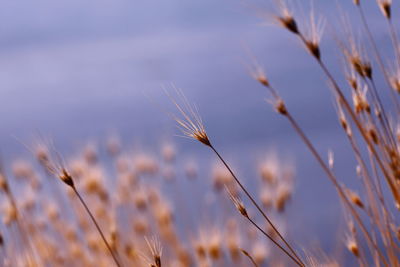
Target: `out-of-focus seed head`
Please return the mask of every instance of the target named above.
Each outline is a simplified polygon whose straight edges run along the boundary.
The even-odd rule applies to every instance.
[[[285,209],[287,203],[291,197],[292,194],[290,185],[285,183],[281,183],[278,187],[275,201],[275,207],[278,212],[283,212]]]
[[[378,4],[383,14],[386,18],[390,20],[391,18],[391,9],[392,1],[390,0],[378,0]]]
[[[137,155],[136,155],[133,160],[133,164],[135,169],[138,174],[143,174],[154,175],[158,172],[159,168],[159,164],[158,164],[156,159],[150,155],[149,155],[142,153]]]
[[[209,255],[212,260],[218,260],[223,256],[222,254],[223,252],[222,247],[221,232],[216,229],[214,229],[209,237],[209,240],[207,246],[207,250]]]
[[[334,165],[334,154],[332,150],[329,150],[328,153],[328,165],[330,169],[333,169]]]
[[[351,31],[349,22],[343,22],[343,26],[345,30],[346,34],[346,40],[342,42],[339,41],[339,44],[347,63],[348,63],[349,67],[353,69],[360,77],[365,78],[372,79],[372,66],[369,59],[369,55],[366,51],[364,47],[362,42],[356,38],[355,34]]]
[[[234,262],[236,262],[240,260],[240,236],[237,231],[234,230],[236,229],[228,229],[226,234],[225,237],[225,242],[231,257]]]
[[[379,144],[379,138],[376,130],[374,126],[370,125],[367,133],[370,138],[375,144]]]
[[[353,103],[355,111],[358,114],[362,112],[370,113],[371,111],[371,109],[366,95],[367,93],[367,87],[364,87],[364,90],[360,91],[361,90],[355,91],[353,91],[352,95],[353,99]]]
[[[287,108],[286,108],[285,104],[282,99],[277,99],[275,102],[275,108],[278,113],[284,115],[284,116],[288,114]]]
[[[364,205],[359,195],[356,193],[350,190],[348,190],[348,193],[350,201],[355,205],[361,208],[362,210],[364,207]]]
[[[106,148],[107,148],[107,152],[112,156],[116,156],[120,153],[121,149],[121,145],[119,139],[117,137],[113,136],[114,137],[110,137],[107,141]]]
[[[320,47],[320,43],[322,36],[324,28],[324,22],[325,21],[320,18],[316,19],[315,15],[313,8],[310,14],[310,20],[306,29],[305,28],[304,36],[305,44],[307,49],[310,53],[313,56],[317,59],[320,60],[321,56]]]
[[[277,1],[278,8],[280,13],[276,18],[280,25],[291,32],[295,34],[299,34],[299,31],[296,20],[295,20],[292,12],[289,8],[287,1],[283,0],[278,0],[280,1]]]
[[[17,220],[18,213],[16,207],[10,203],[5,206],[4,215],[3,221],[5,225],[9,225],[15,221]]]
[[[263,265],[267,258],[269,254],[269,252],[264,242],[258,241],[253,245],[252,249],[252,253],[254,261],[259,265]]]
[[[4,175],[0,172],[0,190],[1,190],[6,193],[10,192],[9,191],[9,188],[8,183]]]
[[[147,233],[148,233],[149,229],[148,221],[143,217],[141,216],[136,216],[136,217],[133,222],[133,226],[132,224],[133,229],[136,234],[143,235]]]
[[[157,267],[161,267],[162,246],[161,243],[157,237],[153,237],[149,239],[146,237],[145,236],[145,240],[149,249],[150,250],[153,261],[153,266]]]
[[[354,68],[350,67],[352,66],[347,66],[346,71],[348,74],[346,76],[347,81],[349,85],[354,91],[358,91],[360,87],[360,83],[361,84],[359,80],[360,79],[356,74]]]
[[[254,66],[251,71],[250,74],[252,77],[262,85],[266,87],[270,87],[270,84],[268,78],[267,78],[263,69],[259,64],[254,64]]]
[[[372,77],[372,68],[371,63],[370,63],[367,61],[363,61],[360,56],[355,55],[350,57],[349,56],[349,61],[352,66],[357,73],[362,77],[363,77],[371,79]]]
[[[359,248],[355,240],[353,239],[355,238],[348,238],[347,242],[346,240],[346,245],[348,249],[354,256],[358,258],[360,256],[359,249]]]
[[[394,90],[398,93],[400,93],[400,79],[396,77],[395,77],[391,79],[391,85]]]
[[[215,190],[219,192],[220,191],[226,186],[231,190],[233,190],[233,188],[234,187],[231,185],[235,183],[233,177],[229,171],[225,167],[220,164],[218,164],[213,167],[212,174],[213,185]]]
[[[185,174],[188,179],[195,179],[197,177],[198,173],[197,165],[193,162],[188,162],[185,167]]]
[[[94,143],[90,143],[85,147],[83,152],[83,156],[87,164],[88,163],[89,165],[93,165],[97,163],[98,161],[98,154],[96,145]]]
[[[171,143],[167,143],[163,145],[162,149],[162,153],[163,159],[167,162],[173,162],[175,160],[176,154],[175,148]]]

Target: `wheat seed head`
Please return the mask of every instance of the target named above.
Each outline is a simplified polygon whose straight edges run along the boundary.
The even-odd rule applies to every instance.
[[[312,8],[309,17],[309,21],[306,25],[304,33],[305,41],[306,46],[309,52],[318,59],[320,59],[321,55],[320,54],[320,43],[323,33],[325,25],[325,20],[321,17],[316,17],[315,12],[313,6]]]
[[[197,107],[193,105],[191,105],[181,90],[175,88],[177,99],[173,97],[168,93],[166,92],[170,99],[178,110],[180,114],[180,117],[176,115],[172,114],[173,119],[177,122],[179,127],[183,134],[187,137],[198,141],[202,143],[207,146],[211,146],[211,143],[207,134],[202,120],[199,114]]]
[[[377,0],[378,5],[381,10],[381,11],[385,17],[389,20],[391,19],[391,12],[392,0]]]
[[[242,215],[245,217],[248,217],[248,214],[243,202],[242,201],[240,198],[233,193],[231,191],[226,185],[225,188],[225,189],[236,208],[240,213]]]
[[[145,237],[145,240],[153,258],[154,262],[154,266],[158,267],[162,267],[161,266],[162,246],[160,240],[156,237],[154,236],[149,239],[150,238]]]

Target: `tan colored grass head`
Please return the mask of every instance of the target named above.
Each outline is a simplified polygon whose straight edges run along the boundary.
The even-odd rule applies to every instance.
[[[190,105],[187,99],[184,95],[182,91],[178,89],[175,90],[178,99],[174,98],[169,94],[167,94],[180,113],[180,116],[172,115],[173,119],[177,122],[179,127],[183,134],[187,137],[198,141],[202,143],[207,146],[211,146],[211,143],[207,134],[205,127],[197,109],[194,105]]]
[[[149,249],[150,250],[153,261],[148,261],[150,266],[153,267],[161,267],[161,266],[162,246],[160,240],[156,237],[153,236],[153,237],[149,239],[146,237],[145,236],[145,240]]]

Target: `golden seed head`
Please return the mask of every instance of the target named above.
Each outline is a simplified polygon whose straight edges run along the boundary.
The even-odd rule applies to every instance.
[[[133,223],[133,230],[134,230],[136,234],[141,234],[141,235],[145,234],[149,231],[149,227],[147,222],[144,218],[136,216],[135,221]]]
[[[350,60],[351,65],[356,72],[362,77],[363,77],[371,79],[372,77],[372,67],[370,63],[366,61],[363,61],[359,56],[355,55],[349,57],[349,62]]]
[[[366,86],[363,91],[357,90],[359,91],[353,91],[353,93],[352,95],[354,108],[356,113],[360,113],[364,111],[368,113],[372,112],[366,96],[367,88]]]
[[[390,20],[391,18],[391,0],[378,0],[378,4],[383,14],[386,18]]]
[[[286,115],[288,114],[288,112],[284,102],[282,101],[284,100],[279,99],[276,101],[275,108],[276,110],[279,114]]]
[[[206,250],[203,244],[199,242],[198,241],[195,245],[195,248],[196,254],[200,259],[204,259],[206,256]]]
[[[228,193],[231,200],[235,206],[236,208],[240,213],[242,215],[247,218],[248,216],[248,214],[243,202],[241,200],[238,196],[236,196],[229,190],[227,186],[225,186],[225,188]]]
[[[316,19],[315,12],[314,14],[313,8],[310,14],[310,20],[304,33],[304,39],[305,45],[307,49],[310,53],[313,56],[317,59],[320,60],[321,56],[320,49],[320,40],[321,40],[324,28],[324,21],[320,18]]]
[[[18,213],[16,207],[14,205],[10,204],[8,204],[5,208],[4,214],[4,218],[3,221],[5,225],[8,225],[17,220]]]
[[[349,76],[348,75],[347,80],[351,88],[356,91],[358,90],[358,83],[357,78],[356,78],[353,76]]]
[[[162,249],[161,243],[158,238],[154,237],[153,237],[149,239],[146,237],[145,236],[145,240],[150,251],[154,262],[153,261],[153,266],[157,267],[161,267],[161,263]]]
[[[293,16],[289,14],[285,15],[287,16],[282,16],[277,18],[278,21],[283,28],[285,28],[291,32],[295,34],[299,34],[299,32],[297,24]]]
[[[65,168],[62,168],[61,173],[59,176],[60,179],[66,184],[71,187],[74,187],[74,183],[72,177],[67,171]]]
[[[153,175],[157,173],[159,169],[159,166],[156,160],[152,156],[144,154],[140,154],[136,156],[135,156],[133,164],[135,169],[138,174],[146,174]]]
[[[306,41],[306,47],[310,53],[312,55],[319,60],[321,57],[319,45],[320,44],[309,41]]]
[[[236,232],[230,231],[227,234],[225,243],[229,251],[231,257],[233,261],[236,261],[240,259],[240,250],[239,245],[240,241],[238,236]]]
[[[391,86],[393,89],[394,90],[398,93],[400,93],[400,80],[398,76],[393,76],[392,78],[391,76],[390,82]]]
[[[337,99],[337,107],[338,107],[337,111],[339,119],[339,121],[346,134],[349,136],[352,136],[352,132],[348,122],[342,108],[340,100]]]
[[[46,163],[49,159],[49,152],[47,147],[43,144],[40,144],[35,147],[35,155],[40,164],[46,164]]]
[[[357,194],[354,192],[349,190],[349,197],[351,202],[355,205],[361,208],[364,208],[364,205],[361,199],[358,194]]]
[[[263,69],[257,64],[255,64],[254,68],[250,73],[253,78],[261,84],[266,87],[270,87],[270,85],[269,81],[266,76]]]
[[[299,30],[296,22],[293,16],[293,12],[290,9],[288,4],[286,0],[280,0],[276,2],[278,10],[279,15],[276,16],[276,21],[284,28],[295,34],[299,34]]]
[[[260,166],[260,174],[262,181],[267,183],[271,185],[275,184],[277,177],[276,170],[274,165],[264,164]]]
[[[262,84],[263,85],[267,87],[271,86],[270,85],[269,81],[268,80],[265,76],[258,76],[257,75],[256,80]]]
[[[9,191],[9,187],[6,179],[3,174],[0,173],[0,190],[1,190],[6,193],[10,192]]]
[[[190,105],[187,99],[180,90],[176,89],[176,93],[179,99],[183,103],[180,104],[173,98],[169,95],[171,100],[176,107],[183,118],[180,118],[175,115],[173,115],[174,120],[177,122],[184,136],[191,138],[200,142],[207,146],[211,146],[211,143],[207,134],[203,123],[198,111],[196,107]]]
[[[345,131],[347,130],[348,126],[347,120],[345,118],[341,117],[340,119],[340,123],[342,127]]]
[[[133,201],[136,207],[139,211],[143,211],[146,210],[147,206],[147,197],[146,193],[142,190],[137,190],[134,195],[134,199]]]
[[[268,250],[265,244],[264,243],[259,241],[260,242],[256,242],[252,248],[252,254],[254,259],[257,264],[261,265],[264,263],[268,256]]]
[[[214,260],[218,260],[222,255],[222,249],[221,238],[218,232],[216,232],[209,238],[211,238],[208,245],[208,251],[210,258]]]
[[[281,184],[278,188],[277,191],[277,195],[275,201],[275,207],[278,212],[283,212],[289,199],[290,199],[292,193],[290,187],[285,184]]]
[[[355,256],[358,258],[360,256],[359,253],[359,249],[357,244],[355,240],[353,239],[349,239],[347,242],[347,247],[350,252]]]
[[[163,145],[162,149],[162,153],[163,159],[167,162],[173,162],[175,160],[176,156],[176,152],[174,147],[171,143],[167,143]]]
[[[379,142],[378,134],[377,133],[374,127],[371,126],[368,130],[368,134],[372,141],[376,144],[380,143]]]

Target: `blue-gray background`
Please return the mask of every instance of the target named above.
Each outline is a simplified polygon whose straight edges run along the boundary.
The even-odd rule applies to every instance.
[[[32,1],[4,1],[0,1],[0,143],[2,152],[10,160],[26,152],[13,136],[28,142],[39,132],[51,137],[65,149],[72,151],[89,139],[104,140],[111,133],[118,133],[125,143],[140,143],[143,148],[154,149],[166,139],[177,143],[180,155],[193,155],[213,162],[214,156],[197,143],[174,137],[175,125],[157,105],[169,107],[168,100],[161,88],[173,84],[182,89],[188,98],[197,104],[210,135],[218,147],[243,177],[246,173],[247,184],[254,184],[256,162],[271,148],[279,151],[280,155],[295,161],[297,168],[296,192],[288,214],[292,233],[306,245],[322,243],[324,247],[333,251],[337,243],[343,241],[342,237],[336,237],[341,211],[334,189],[285,119],[276,114],[266,102],[267,92],[249,77],[247,66],[251,61],[249,50],[265,68],[270,79],[280,91],[288,106],[324,156],[329,148],[335,152],[335,162],[341,180],[349,184],[355,179],[354,162],[343,134],[338,125],[330,92],[322,73],[292,35],[260,18],[260,11],[272,11],[268,2],[213,0],[197,1],[163,0],[155,1],[109,0],[83,1],[79,0],[59,1],[42,0]],[[342,78],[342,64],[332,39],[333,29],[331,24],[338,25],[337,3],[333,1],[314,1],[315,8],[327,16],[322,54],[337,77]],[[374,1],[365,4],[370,24],[382,48],[390,45],[384,21]],[[360,23],[351,0],[339,1],[356,26]],[[301,12],[308,13],[309,5],[304,5]]]

